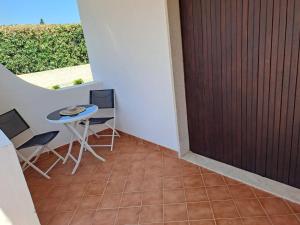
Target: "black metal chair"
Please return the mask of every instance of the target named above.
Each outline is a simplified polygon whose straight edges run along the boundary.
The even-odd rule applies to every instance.
[[[34,136],[20,146],[16,148],[17,155],[24,161],[22,167],[23,171],[30,167],[31,167],[46,178],[50,179],[51,178],[47,175],[54,167],[60,160],[64,161],[64,158],[54,150],[50,148],[46,145],[56,137],[59,131],[52,131],[48,132]],[[30,127],[27,123],[21,116],[16,109],[14,109],[1,115],[0,116],[0,128],[9,139],[13,139],[25,131],[30,129]],[[45,152],[46,149],[50,151],[55,154],[59,158],[44,172],[34,164],[39,158],[41,154]],[[19,151],[22,149],[28,148],[31,147],[38,147],[28,156],[26,156]]]
[[[108,117],[102,117],[90,118],[89,121],[89,131],[93,133],[98,139],[102,136],[110,136],[112,137],[111,142],[111,144],[107,145],[91,145],[89,146],[96,147],[110,147],[112,152],[114,143],[114,139],[116,136],[120,136],[118,132],[117,132],[115,128],[116,122],[116,117],[115,96],[115,91],[112,89],[106,89],[104,90],[91,90],[90,93],[90,104],[92,104],[97,105],[100,110],[103,109],[112,109],[113,111],[112,115]],[[90,127],[94,125],[104,125],[108,128],[112,130],[112,134],[110,135],[99,135]],[[112,125],[109,124],[110,121],[112,121]],[[84,123],[81,124],[84,125]]]

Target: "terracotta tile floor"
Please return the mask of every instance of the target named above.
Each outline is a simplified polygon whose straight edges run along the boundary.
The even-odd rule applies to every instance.
[[[98,161],[90,153],[84,153],[83,159],[78,171],[73,177],[70,174],[74,164],[70,161],[65,165],[58,165],[51,173],[52,180],[47,180],[31,170],[26,172],[26,177],[38,215],[42,225],[126,225],[142,224],[191,225],[300,225],[300,206],[275,197],[269,194],[176,158],[175,153],[152,144],[147,143],[124,134],[116,140],[115,150],[111,153],[108,149],[102,148],[95,150],[107,159],[105,163]],[[46,167],[53,159],[52,155],[45,154],[39,163],[40,167]],[[104,142],[108,140],[100,141],[94,138],[90,138],[91,142]],[[74,145],[74,151],[78,151],[79,145]],[[65,153],[65,147],[58,150]]]

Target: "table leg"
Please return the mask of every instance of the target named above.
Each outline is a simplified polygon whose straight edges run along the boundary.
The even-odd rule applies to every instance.
[[[72,149],[75,136],[73,132],[71,134],[71,139],[70,139],[68,151],[63,162],[63,164],[65,164],[70,156],[71,154]],[[67,126],[66,126],[67,128],[69,127]],[[76,124],[75,125],[76,127]]]
[[[86,120],[85,125],[84,131],[82,139],[84,141],[82,141],[79,153],[77,160],[77,161],[74,168],[72,172],[72,174],[76,174],[74,173],[76,172],[81,161],[83,151],[85,146],[84,143],[86,139],[87,133],[88,133],[89,121],[87,121]],[[79,134],[79,136],[79,141],[81,138]]]
[[[81,136],[79,132],[70,124],[65,124],[65,125],[70,131],[73,135],[78,137],[78,141],[79,141],[81,145],[79,155],[77,159],[77,161],[72,155],[70,151],[69,157],[71,157],[74,161],[76,163],[74,168],[72,172],[72,174],[74,174],[78,168],[79,165],[82,157],[82,154],[85,148],[90,152],[94,155],[93,156],[100,160],[105,161],[105,159],[98,155],[97,154],[88,144],[86,141],[86,138],[88,134],[89,122],[90,121],[85,121],[85,126],[83,136]]]

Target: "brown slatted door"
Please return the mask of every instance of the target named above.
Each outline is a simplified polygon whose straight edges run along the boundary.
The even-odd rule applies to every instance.
[[[299,56],[300,14],[300,0],[180,0],[180,4],[185,74],[185,79],[190,140],[190,148],[194,152],[296,187],[300,187],[300,157],[299,143],[300,125],[300,60]]]

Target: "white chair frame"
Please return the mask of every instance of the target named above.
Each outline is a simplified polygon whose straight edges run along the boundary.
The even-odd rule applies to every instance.
[[[114,93],[114,108],[112,108],[113,110],[113,118],[102,125],[105,125],[107,128],[112,130],[112,134],[110,135],[101,135],[97,134],[90,126],[92,125],[89,125],[88,129],[88,133],[86,141],[88,144],[88,139],[89,135],[93,135],[98,139],[101,137],[108,137],[106,136],[112,137],[111,142],[111,144],[107,145],[89,145],[92,147],[110,147],[110,151],[113,151],[114,143],[115,136],[116,137],[120,137],[120,134],[117,132],[116,127],[116,99],[115,90]],[[112,120],[113,120],[113,124],[112,126],[108,123]]]
[[[45,146],[38,146],[29,156],[29,157],[24,156],[20,151],[24,150],[23,149],[19,150],[16,150],[18,156],[24,161],[22,165],[22,170],[24,171],[31,167],[43,176],[48,179],[50,179],[50,177],[48,174],[60,160],[64,161],[64,157],[59,154],[54,150],[48,147],[48,145],[43,145]],[[48,151],[49,152],[51,152],[59,158],[44,172],[45,171],[43,171],[35,165],[41,154],[46,152],[46,148]]]

